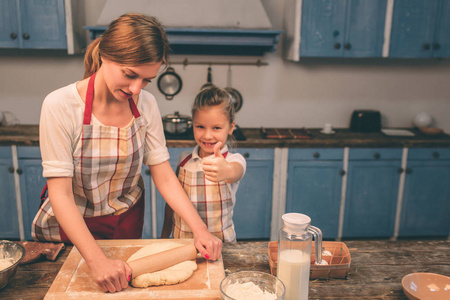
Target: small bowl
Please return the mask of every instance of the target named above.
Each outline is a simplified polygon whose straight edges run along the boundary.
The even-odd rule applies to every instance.
[[[10,241],[2,240],[0,243],[0,259],[9,259],[14,263],[5,269],[0,270],[0,290],[4,288],[13,277],[16,273],[17,267],[23,258],[25,254],[25,249],[20,245],[16,243]]]
[[[281,300],[285,298],[285,287],[282,281],[276,277],[270,274],[262,272],[254,271],[243,271],[239,272],[233,273],[223,279],[220,285],[221,297],[224,300],[232,300],[249,299],[248,295],[241,294],[237,297],[239,298],[233,297],[234,293],[226,294],[231,290],[227,290],[229,286],[236,283],[241,284],[253,283],[263,292],[275,294],[277,300]],[[251,299],[257,299],[255,297]]]
[[[403,290],[408,299],[413,300],[425,300],[430,299],[437,300],[446,300],[450,299],[450,277],[442,275],[431,273],[413,273],[407,275],[403,277],[402,282]]]

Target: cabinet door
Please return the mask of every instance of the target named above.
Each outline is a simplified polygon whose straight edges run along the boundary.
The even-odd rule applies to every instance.
[[[324,238],[332,239],[337,237],[338,231],[340,202],[342,185],[343,155],[343,149],[290,149],[289,154],[288,177],[286,207],[286,213],[295,212],[305,214],[309,216],[313,225],[321,229]]]
[[[394,5],[389,57],[422,58],[431,57],[432,53],[431,45],[434,37],[435,21],[438,1],[420,0],[395,0]]]
[[[16,0],[1,0],[0,3],[0,48],[19,48],[19,34],[20,36],[19,27],[19,22],[18,17],[17,4]]]
[[[14,173],[11,151],[11,147],[3,146],[5,147],[0,147],[0,202],[0,239],[19,239],[20,236],[17,210],[15,194]]]
[[[344,238],[377,237],[390,237],[394,235],[395,219],[399,186],[402,149],[383,150],[369,149],[350,149],[347,183],[347,188],[344,214],[343,235]],[[360,160],[353,160],[353,154],[359,158],[363,155],[368,156]]]
[[[40,202],[40,197],[42,190],[46,183],[46,179],[42,175],[43,169],[41,156],[39,147],[18,147],[17,149],[19,165],[17,172],[19,173],[21,198],[22,202],[23,219],[24,231],[26,240],[32,240],[31,233],[31,228],[32,222],[39,208]]]
[[[348,1],[332,0],[321,1],[313,0],[303,0],[302,12],[300,54],[301,56],[320,57],[341,57],[343,52],[344,31],[345,19],[345,3]]]
[[[349,0],[347,6],[346,23],[344,44],[343,45],[344,51],[343,53],[344,57],[381,57],[384,40],[384,32],[386,12],[386,0]]]
[[[238,240],[249,239],[270,239],[270,232],[272,205],[273,165],[274,161],[274,149],[242,148],[234,150],[245,157],[247,166],[245,176],[241,179],[236,196],[236,203],[234,209],[233,219]]]
[[[23,48],[59,49],[66,49],[67,47],[65,19],[64,0],[20,0],[20,12],[22,27]]]
[[[441,0],[440,5],[438,9],[438,19],[437,17],[438,22],[436,25],[435,35],[432,47],[433,49],[433,57],[450,57],[450,33],[449,35],[450,29],[450,0]]]
[[[450,150],[446,149],[447,155],[447,160],[444,155],[424,160],[414,160],[415,153],[422,154],[420,149],[410,149],[408,155],[413,157],[408,160],[408,164],[405,181],[405,187],[399,231],[399,236],[448,236],[450,225],[450,159]],[[433,151],[433,154],[443,152],[443,149],[438,151]]]

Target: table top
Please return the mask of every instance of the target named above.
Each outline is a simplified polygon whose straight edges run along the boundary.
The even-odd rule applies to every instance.
[[[408,274],[418,272],[429,272],[450,276],[450,240],[406,240],[400,241],[378,240],[361,240],[357,241],[344,241],[350,251],[351,257],[351,265],[347,279],[310,280],[309,299],[407,299],[402,291],[401,279]],[[48,290],[68,255],[72,247],[68,246],[60,255],[55,262],[41,261],[19,267],[14,278],[0,293],[0,299],[43,299]],[[226,243],[223,248],[223,258],[226,275],[235,272],[247,270],[253,270],[270,273],[267,241],[259,241],[257,242],[248,242]]]

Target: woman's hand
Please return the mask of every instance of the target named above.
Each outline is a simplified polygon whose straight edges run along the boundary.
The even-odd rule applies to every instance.
[[[128,283],[130,280],[132,271],[130,267],[125,261],[109,259],[105,256],[104,258],[97,260],[89,265],[91,271],[91,275],[93,279],[99,286],[104,292],[109,292],[111,293],[120,291],[128,287]]]
[[[222,250],[222,241],[218,238],[212,234],[206,229],[198,233],[194,233],[194,244],[201,255],[207,259],[214,261],[220,258]]]

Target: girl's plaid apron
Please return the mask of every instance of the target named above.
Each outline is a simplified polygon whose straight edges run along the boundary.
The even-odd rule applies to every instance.
[[[141,175],[145,137],[145,131],[146,121],[141,117],[133,100],[129,98],[129,104],[135,119],[131,127],[123,128],[95,125],[91,125],[92,106],[94,91],[95,74],[93,74],[89,81],[86,97],[82,134],[73,156],[74,164],[74,176],[72,180],[72,185],[75,202],[87,225],[95,239],[108,239],[141,238],[144,218],[144,184]],[[35,240],[57,241],[70,242],[55,217],[45,187],[41,197],[41,206],[33,222],[32,235]]]
[[[206,180],[203,171],[192,172],[185,169],[184,166],[192,157],[191,153],[180,163],[177,169],[178,178],[180,182],[200,216],[207,226],[209,231],[223,241],[228,242],[236,241],[236,236],[232,219],[233,215],[233,209],[234,205],[232,201],[231,193],[227,184],[223,181],[217,183]],[[173,220],[173,238],[192,238],[193,234],[187,224],[174,211]],[[223,154],[225,158],[228,151]]]

